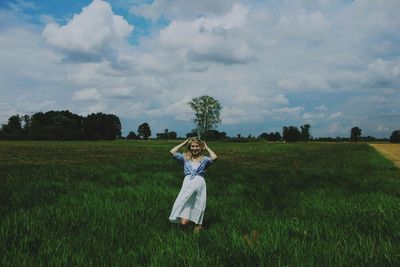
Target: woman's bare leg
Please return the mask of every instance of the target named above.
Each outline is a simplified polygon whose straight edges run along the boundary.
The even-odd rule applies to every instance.
[[[190,229],[187,229],[190,227],[188,227],[190,223],[191,222],[187,219],[181,218],[181,221],[179,227],[182,231],[186,231]]]
[[[181,220],[181,224],[184,226],[188,225],[190,221],[187,219],[182,218]]]
[[[198,233],[203,230],[202,226],[203,225],[199,224],[195,226],[194,231],[196,233]]]

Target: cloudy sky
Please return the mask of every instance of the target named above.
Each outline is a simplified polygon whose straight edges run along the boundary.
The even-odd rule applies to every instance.
[[[12,114],[32,114],[39,111],[66,110],[83,115],[95,112],[111,113],[120,116],[124,136],[130,131],[136,131],[139,124],[148,122],[154,135],[166,128],[183,136],[194,128],[191,112],[187,103],[194,97],[206,94],[218,99],[223,107],[221,117],[222,123],[217,130],[225,131],[231,136],[259,135],[263,132],[281,131],[282,126],[312,124],[312,136],[349,136],[351,127],[359,126],[365,136],[388,137],[393,130],[400,128],[400,0],[265,0],[204,0],[200,1],[178,0],[146,0],[82,1],[56,0],[50,1],[0,0],[0,124],[5,123]]]

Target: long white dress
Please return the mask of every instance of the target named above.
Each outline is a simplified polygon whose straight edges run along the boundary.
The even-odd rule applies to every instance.
[[[176,153],[174,157],[184,163],[184,169],[185,177],[180,191],[174,203],[169,219],[172,223],[180,223],[182,219],[187,219],[197,224],[202,224],[206,203],[206,185],[204,177],[205,167],[214,162],[208,157],[203,157],[202,162],[194,162],[190,160],[185,160],[182,154]]]

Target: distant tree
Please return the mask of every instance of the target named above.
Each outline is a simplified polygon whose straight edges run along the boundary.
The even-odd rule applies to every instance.
[[[203,139],[208,140],[222,140],[227,138],[226,133],[227,132],[220,132],[217,130],[208,130],[203,137]]]
[[[49,111],[45,113],[39,112],[34,114],[30,117],[27,115],[23,116],[24,130],[27,134],[27,138],[31,140],[78,140],[83,139],[82,128],[82,123],[83,117],[82,117],[67,110],[65,111]]]
[[[23,117],[22,115],[23,129],[26,131],[28,131],[31,125],[31,117],[28,115],[24,115]]]
[[[293,142],[300,141],[302,137],[300,132],[297,127],[293,126],[289,126],[289,127],[284,126],[283,128],[283,132],[282,137],[286,142]]]
[[[83,117],[76,114],[71,113],[71,112],[67,110],[65,111],[50,111],[45,113],[46,121],[47,123],[44,125],[42,134],[46,135],[45,140],[77,140],[83,138],[82,127]]]
[[[263,139],[268,140],[269,136],[269,134],[265,132],[264,132],[258,136],[259,139]]]
[[[393,143],[400,143],[400,130],[396,130],[394,131],[393,131],[389,139],[390,142]]]
[[[84,140],[82,139],[97,140],[121,138],[121,123],[116,115],[99,113],[89,115],[85,118],[79,115],[72,113],[68,110],[62,111],[54,111],[52,110],[44,113],[40,112],[36,113],[31,116],[27,115],[20,117],[18,114],[11,117],[8,124],[3,126],[2,138],[24,139],[35,140]]]
[[[45,140],[46,138],[44,132],[43,134],[43,129],[46,124],[46,120],[45,116],[43,112],[37,112],[31,116],[30,122],[30,126],[28,130],[28,139],[35,140]]]
[[[164,134],[166,133],[157,133],[156,135],[156,139],[167,139],[167,135]]]
[[[151,131],[150,127],[148,123],[144,123],[140,125],[139,125],[138,129],[137,133],[138,131],[138,136],[144,139],[145,140],[147,140],[151,135]]]
[[[371,142],[376,141],[376,138],[372,136],[362,136],[360,139],[360,140],[365,141]]]
[[[18,115],[13,115],[8,119],[8,123],[7,126],[10,130],[15,131],[21,131],[22,129],[22,118]]]
[[[157,139],[177,139],[177,133],[173,131],[168,131],[168,129],[165,129],[163,133],[157,133],[156,136]]]
[[[196,129],[193,129],[191,132],[186,134],[186,138],[197,137],[198,135],[198,131],[197,133]]]
[[[93,113],[85,117],[83,121],[83,132],[85,137],[90,140],[114,140],[121,137],[121,125],[120,121],[118,117],[112,114],[97,113]]]
[[[270,141],[274,142],[279,141],[281,140],[281,136],[279,132],[272,133],[274,132],[268,133],[265,132],[258,136],[259,139],[265,139],[266,141]]]
[[[160,139],[168,139],[168,135],[169,133],[168,129],[165,129],[163,133],[157,133],[156,135],[157,137],[155,138]]]
[[[274,135],[274,141],[280,141],[282,138],[280,133],[279,132],[275,132]]]
[[[215,129],[221,122],[220,116],[220,112],[222,108],[220,102],[212,97],[205,95],[198,97],[194,98],[188,103],[195,113],[195,117],[193,120],[197,126],[197,129],[203,137],[207,132],[208,130]]]
[[[4,139],[9,139],[13,140],[22,139],[24,138],[24,132],[22,126],[22,118],[18,115],[13,115],[8,119],[8,123],[2,125],[2,134]]]
[[[308,141],[312,138],[310,132],[311,126],[310,124],[307,124],[300,126],[301,132],[301,137],[302,141]]]
[[[177,133],[175,131],[172,131],[168,132],[168,134],[167,139],[171,139],[172,140],[177,139]]]
[[[126,137],[126,139],[128,139],[133,140],[131,139],[135,140],[139,139],[139,137],[135,132],[131,131],[130,131]]]
[[[358,127],[354,127],[352,128],[351,129],[351,133],[350,137],[351,141],[352,141],[356,142],[360,140],[362,132],[362,130]]]

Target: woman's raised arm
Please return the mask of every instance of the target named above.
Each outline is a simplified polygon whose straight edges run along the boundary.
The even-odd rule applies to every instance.
[[[187,143],[189,139],[186,139],[185,141],[171,149],[170,152],[172,155],[175,155],[176,152]]]
[[[209,148],[205,142],[203,142],[205,147],[205,148],[209,154],[211,159],[214,161],[218,158],[216,154]]]

